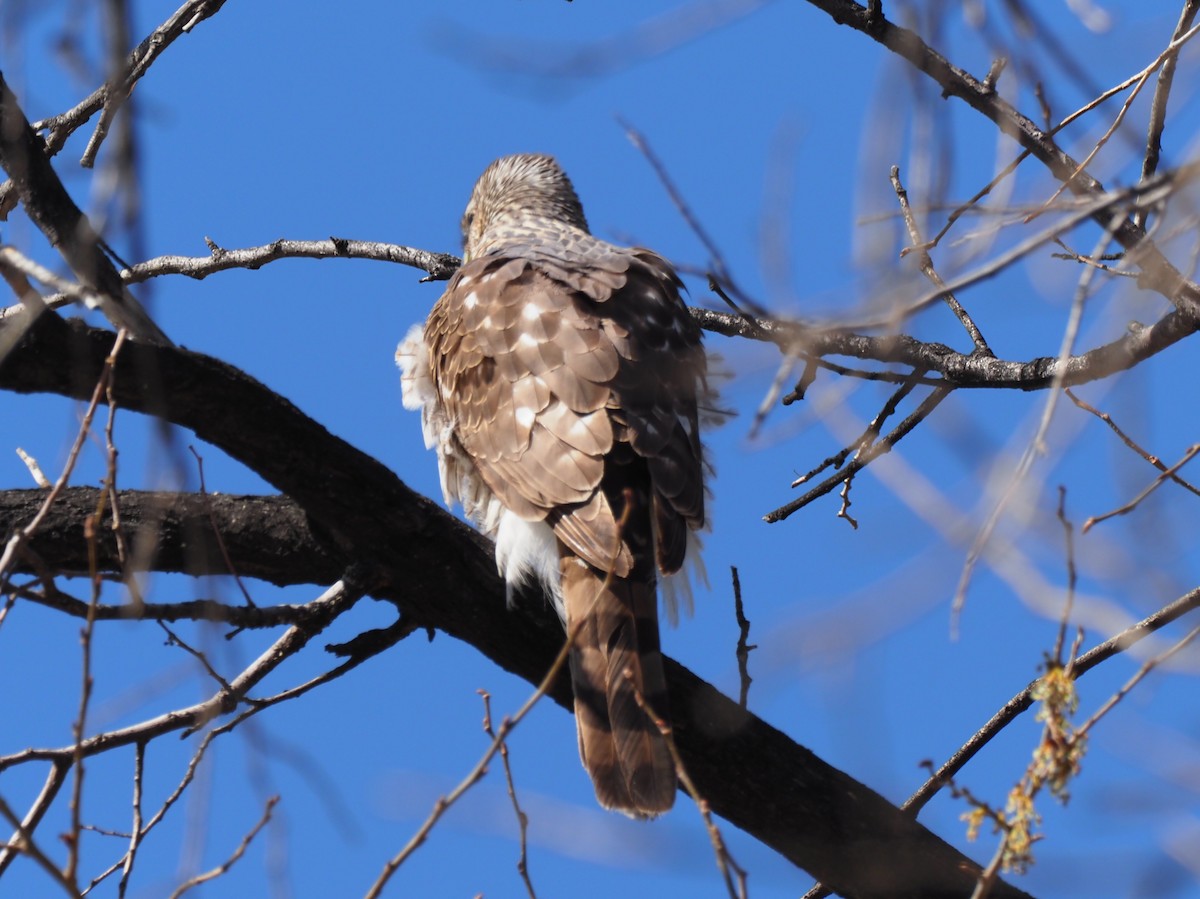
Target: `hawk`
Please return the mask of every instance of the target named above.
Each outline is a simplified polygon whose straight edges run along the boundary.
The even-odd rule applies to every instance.
[[[575,188],[553,158],[543,155],[512,155],[495,160],[477,181],[462,220],[465,259],[423,326],[415,325],[397,351],[405,407],[421,410],[425,445],[436,450],[446,504],[461,503],[468,518],[496,542],[496,561],[509,589],[538,579],[552,598],[567,631],[577,630],[569,655],[580,753],[601,805],[637,817],[652,817],[671,808],[677,776],[666,738],[636,696],[666,722],[668,710],[658,624],[656,581],[697,560],[695,532],[705,525],[704,466],[697,411],[708,395],[706,360],[699,329],[679,295],[683,284],[668,261],[647,249],[618,247],[590,235]]]

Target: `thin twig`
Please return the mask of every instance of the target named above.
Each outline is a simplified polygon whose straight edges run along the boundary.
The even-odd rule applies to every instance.
[[[304,622],[293,625],[235,678],[229,682],[229,690],[221,690],[197,704],[168,712],[140,722],[87,738],[79,749],[87,757],[118,747],[146,741],[166,733],[193,730],[236,707],[246,694],[281,664],[301,649],[317,634],[361,599],[362,593],[340,580],[310,604],[312,613]],[[55,748],[31,748],[0,757],[0,770],[35,760],[69,761],[74,757],[76,746]]]
[[[127,58],[129,76],[126,80],[126,93],[133,85],[130,79],[142,77],[153,62],[180,35],[189,31],[199,22],[215,14],[223,6],[224,0],[189,0],[161,25],[145,38]],[[70,110],[54,117],[36,122],[33,126],[34,130],[48,132],[45,141],[45,156],[52,157],[62,149],[70,136],[104,106],[110,88],[107,84],[97,89]],[[9,181],[0,186],[0,217],[4,217],[16,204],[16,194],[13,183]]]
[[[806,483],[822,471],[830,467],[841,469],[846,460],[852,456],[856,459],[860,458],[864,450],[870,448],[878,438],[883,425],[895,412],[899,404],[921,380],[921,372],[913,372],[911,377],[896,391],[891,395],[877,414],[857,438],[834,455],[828,457],[808,472],[794,479],[789,486],[794,488]]]
[[[675,744],[670,726],[649,704],[633,682],[632,673],[628,668],[622,673],[629,681],[638,706],[656,726],[664,738],[674,764],[677,777],[685,790],[695,803],[704,823],[712,845],[717,866],[731,899],[747,899],[747,873],[733,858],[713,817],[708,803],[699,792],[689,775]]]
[[[1129,692],[1149,674],[1195,640],[1200,634],[1200,626],[1197,626],[1174,644],[1159,654],[1145,661],[1134,675],[1082,724],[1076,732],[1081,736],[1085,735],[1126,696]]]
[[[1002,827],[1002,837],[996,849],[987,866],[981,871],[974,890],[972,892],[970,899],[986,899],[999,876],[999,870],[1008,850],[1008,842],[1011,831]]]
[[[87,437],[97,408],[109,385],[117,353],[124,340],[123,330],[118,336],[102,370],[61,473],[32,520],[10,538],[0,559],[0,591],[7,590],[9,572],[19,551],[37,532],[57,498],[66,487]]]
[[[1043,140],[1049,142],[1063,129],[1104,102],[1135,84],[1139,84],[1163,62],[1168,52],[1177,56],[1185,35],[1177,31],[1176,36],[1166,51],[1145,69],[1106,91],[1101,92],[1093,99],[1041,134]],[[922,246],[927,249],[937,245],[961,215],[994,189],[997,184],[1014,172],[1019,165],[1034,152],[1031,148],[1027,147],[972,198],[952,212],[944,226],[932,240]],[[1077,164],[1072,175],[1061,179],[1064,186],[1070,186],[1075,177],[1084,171],[1084,164]],[[1032,212],[1025,220],[1030,220],[1033,216]]]
[[[496,730],[496,735],[488,748],[475,766],[448,795],[438,798],[429,816],[400,851],[386,862],[380,874],[365,894],[364,899],[376,899],[397,869],[423,844],[434,827],[448,809],[452,806],[476,783],[486,774],[488,763],[500,750],[508,736],[547,691],[566,662],[582,623],[578,621],[572,624],[563,645],[555,659],[535,690],[513,716],[504,718]]]
[[[226,0],[189,0],[141,42],[126,60],[123,77],[111,81],[95,91],[70,111],[35,124],[36,129],[50,131],[46,142],[52,154],[65,144],[67,137],[87,121],[98,110],[106,110],[122,95],[128,95],[137,81],[146,74],[152,64],[176,39],[219,11]],[[103,136],[100,127],[90,140],[81,163],[86,167],[91,165]]]
[[[84,520],[84,533],[87,546],[90,593],[87,616],[80,633],[81,655],[81,679],[78,708],[72,727],[74,743],[72,754],[73,787],[69,804],[71,828],[68,840],[68,858],[63,872],[66,880],[77,887],[79,854],[82,835],[82,804],[85,775],[84,746],[87,718],[94,683],[92,673],[92,650],[97,610],[99,606],[103,581],[100,576],[97,547],[98,531],[109,491],[116,485],[116,450],[111,436],[117,407],[110,387],[119,351],[128,333],[122,328],[107,359],[101,383],[108,402],[108,420],[106,426],[106,474],[104,488],[98,492],[96,510]]]
[[[1044,405],[1037,429],[969,547],[951,605],[951,629],[955,630],[965,602],[967,591],[977,564],[983,556],[984,550],[1010,503],[1016,495],[1037,458],[1046,453],[1045,439],[1050,427],[1062,387],[1060,367],[1060,376],[1056,383],[1052,384]],[[1096,271],[1094,268],[1086,267],[1081,270],[1068,319],[1064,328],[1057,359],[1062,360],[1071,356],[1083,319],[1083,312]],[[1115,230],[1119,227],[1124,217],[1116,212],[1098,239],[1092,256],[1100,256],[1112,241]]]
[[[87,218],[75,203],[45,155],[44,146],[32,130],[14,94],[0,71],[0,115],[4,121],[4,128],[0,130],[0,165],[10,176],[27,215],[60,254],[80,280],[95,290],[99,308],[115,327],[128,329],[133,338],[152,344],[171,345],[170,340],[123,283],[105,251],[103,242]]]
[[[1062,656],[1065,641],[1065,637],[1075,598],[1077,582],[1077,573],[1075,560],[1074,531],[1073,525],[1066,516],[1065,506],[1066,500],[1066,488],[1060,485],[1057,516],[1064,530],[1065,549],[1067,570],[1067,586],[1066,597],[1053,652],[1053,663],[1061,667],[1067,666]],[[1074,662],[1073,655],[1070,663]]]
[[[759,340],[769,340],[792,352],[812,352],[814,343],[853,331],[884,329],[894,331],[897,325],[942,300],[947,292],[960,291],[993,277],[1045,245],[1087,221],[1103,218],[1111,229],[1116,221],[1115,237],[1124,236],[1125,211],[1134,206],[1158,204],[1200,177],[1200,161],[1192,161],[1169,172],[1163,172],[1137,186],[1092,193],[1072,201],[1056,221],[974,268],[953,277],[908,301],[902,308],[894,307],[879,315],[861,315],[825,324],[819,329],[799,323],[775,321],[742,315],[714,330]],[[1142,286],[1159,291],[1179,310],[1183,310],[1190,323],[1200,318],[1200,289],[1186,280],[1164,260],[1153,277],[1146,273],[1139,282]],[[703,323],[715,323],[723,314],[693,307],[691,314]],[[1139,246],[1141,253],[1137,258],[1144,270],[1152,266],[1145,256],[1154,256],[1144,241]],[[970,355],[965,357],[980,365],[991,360]],[[899,346],[905,345],[902,338],[886,338]],[[944,367],[929,365],[932,370],[944,371]]]
[[[210,599],[199,599],[168,603],[107,604],[97,607],[94,618],[98,621],[141,620],[179,621],[184,620],[228,623],[240,629],[265,629],[306,622],[311,615],[312,607],[304,603],[254,607],[236,606]],[[38,592],[17,584],[9,584],[7,589],[20,598],[81,618],[88,617],[88,603],[68,594],[52,584],[46,586],[45,592]]]
[[[1034,691],[1041,681],[1039,677],[1013,697],[981,728],[940,767],[901,807],[915,816],[921,808],[989,742],[1012,721],[1032,705]],[[1134,625],[1089,650],[1075,659],[1071,673],[1076,680],[1106,660],[1128,650],[1134,645],[1184,615],[1200,607],[1200,588],[1196,588]]]
[[[191,878],[183,883],[171,894],[170,899],[175,899],[193,888],[223,875],[242,857],[255,837],[271,819],[273,810],[281,798],[277,795],[269,798],[266,803],[263,814],[260,819],[246,835],[228,858],[215,868]]]
[[[1131,107],[1152,74],[1152,70],[1146,69],[1133,82],[1133,89],[1125,99],[1110,125],[1095,143],[1084,158],[1077,163],[1075,171],[1069,178],[1062,180],[1058,186],[1044,202],[1042,208],[1026,216],[1024,223],[1031,221],[1053,206],[1055,202],[1068,188],[1075,175],[1085,171],[1088,165],[1108,142],[1120,126]],[[1091,108],[1099,105],[1102,99],[1098,98],[1087,105]]]
[[[520,852],[517,864],[517,868],[530,899],[536,899],[536,893],[529,874],[527,844],[528,816],[521,808],[517,798],[509,757],[507,741],[501,743],[500,754],[504,771],[508,794],[516,816],[519,828],[519,842]],[[491,721],[490,696],[484,689],[477,690],[484,704],[484,718],[483,727],[486,734],[495,741],[497,737]]]
[[[457,256],[388,243],[334,238],[312,241],[280,239],[269,244],[239,249],[225,249],[208,240],[211,255],[194,257],[175,255],[164,255],[121,269],[119,275],[126,284],[134,284],[169,275],[182,275],[199,281],[213,274],[234,269],[257,269],[272,262],[287,259],[321,259],[334,258],[375,260],[405,265],[423,270],[428,274],[422,281],[447,280],[462,264]],[[79,300],[91,306],[98,302],[95,291],[62,278],[18,253],[12,247],[1,247],[0,252],[0,273],[7,264],[59,292],[44,299],[43,305],[54,310]],[[0,307],[0,323],[16,315],[24,306]]]
[[[1158,475],[1152,482],[1130,501],[1111,511],[1097,516],[1089,517],[1083,524],[1081,530],[1085,534],[1096,524],[1114,517],[1126,514],[1132,511],[1153,492],[1200,452],[1200,444],[1193,444],[1178,462]]]
[[[1020,153],[994,176],[988,183],[965,202],[951,211],[941,229],[936,233],[932,239],[918,246],[922,249],[927,250],[936,247],[963,214],[973,210],[980,200],[989,195],[999,184],[1016,170],[1022,162],[1031,155],[1031,151],[1027,149]]]
[[[1174,309],[1150,325],[1136,324],[1116,339],[1065,359],[1044,356],[1022,361],[988,358],[969,353],[959,353],[942,344],[919,341],[907,335],[870,335],[854,333],[834,327],[815,328],[787,320],[753,319],[695,306],[688,309],[702,328],[713,333],[771,343],[785,352],[812,358],[825,355],[842,355],[939,373],[942,378],[928,378],[923,382],[930,385],[951,384],[954,388],[1044,390],[1056,382],[1068,387],[1099,380],[1130,369],[1195,334],[1199,320],[1190,313]],[[871,377],[876,380],[903,383],[908,376],[883,373]],[[836,372],[842,371],[838,366],[821,361],[820,366]]]
[[[217,738],[233,731],[260,712],[277,704],[297,698],[318,686],[335,679],[356,667],[364,661],[402,638],[398,636],[391,642],[377,641],[373,651],[364,650],[355,653],[353,658],[301,684],[265,698],[242,697],[246,707],[241,713],[225,723],[206,732],[198,744],[179,783],[140,830],[139,843],[161,822],[191,784],[209,747]],[[91,886],[95,886],[119,869],[130,866],[130,849],[107,869],[93,879]],[[415,627],[409,625],[406,632],[411,632]],[[137,743],[140,748],[145,743]]]
[[[1112,219],[1123,220],[1126,209],[1153,205],[1178,190],[1179,186],[1200,178],[1200,163],[1190,163],[1169,173],[1162,173],[1143,185],[1105,192],[1074,201],[1065,208],[1063,215],[1047,227],[1022,240],[975,268],[959,275],[909,301],[903,308],[889,310],[886,316],[862,317],[854,321],[844,323],[844,327],[857,330],[890,327],[941,301],[947,291],[959,291],[993,277],[1033,252],[1074,229],[1086,221],[1108,216],[1112,226]]]
[[[743,709],[748,708],[748,694],[752,679],[748,671],[748,665],[749,653],[758,647],[748,643],[750,628],[750,622],[745,615],[739,573],[736,566],[731,566],[731,573],[734,597],[735,615],[739,628],[739,636],[735,652],[738,664],[740,689],[739,694],[739,704]]]
[[[1116,267],[1105,263],[1125,259],[1125,253],[1110,253],[1098,260],[1081,254],[1075,251],[1068,246],[1063,238],[1055,238],[1054,243],[1063,248],[1064,252],[1060,253],[1051,253],[1049,258],[1071,260],[1084,265],[1088,265],[1113,276],[1136,280],[1139,276],[1138,272]]]
[[[758,435],[770,411],[780,397],[784,384],[790,376],[799,360],[797,356],[785,353],[781,361],[776,373],[763,398],[756,409],[751,423],[747,431],[747,439],[754,440]],[[795,397],[798,391],[794,390],[789,393],[789,397]],[[785,397],[783,404],[788,406],[788,401]]]
[[[17,824],[15,831],[6,844],[0,844],[0,876],[2,876],[24,845],[31,841],[31,837],[66,781],[70,769],[69,760],[59,760],[51,764],[41,790],[30,806],[23,820]],[[52,867],[60,878],[61,872],[56,865]]]
[[[860,380],[894,384],[912,384],[916,386],[930,386],[935,387],[944,385],[948,379],[944,377],[915,377],[914,372],[884,371],[871,371],[853,368],[826,360],[808,356],[805,374],[797,384],[792,393],[783,397],[780,403],[787,405],[802,397],[814,378],[816,369],[822,369],[841,376]]]
[[[188,449],[196,460],[200,494],[206,510],[211,528],[219,550],[226,565],[228,572],[241,592],[248,606],[257,607],[237,570],[229,553],[217,522],[216,516],[211,504],[205,482],[203,457],[198,453],[193,445],[189,444]]]
[[[1068,388],[1065,393],[1077,407],[1096,416],[1102,421],[1132,450],[1142,458],[1161,472],[1167,472],[1168,468],[1159,457],[1148,452],[1133,440],[1113,419],[1109,413],[1102,412],[1081,399]],[[1174,473],[1170,473],[1170,479],[1175,483],[1200,497],[1200,489]]]
[[[1040,128],[997,92],[987,91],[979,80],[952,64],[912,30],[869,17],[863,8],[848,4],[836,4],[842,13],[825,10],[840,23],[854,28],[887,47],[941,87],[945,95],[959,98],[986,117],[1035,156],[1060,180],[1068,182],[1072,193],[1082,197],[1094,197],[1103,193],[1102,185],[1056,144],[1050,134]],[[1137,248],[1137,262],[1145,274],[1144,285],[1161,292],[1173,301],[1194,308],[1197,298],[1196,286],[1190,283],[1156,246],[1146,240],[1146,232],[1127,217],[1115,229],[1113,237],[1126,250]],[[1112,226],[1111,209],[1097,212],[1093,219],[1106,230]]]
[[[142,807],[144,766],[146,743],[135,744],[135,753],[133,779],[132,814],[132,823],[129,844],[125,854],[121,877],[118,886],[118,896],[122,899],[127,893],[129,881],[136,859],[137,853],[144,835],[143,828],[143,812]]]
[[[880,456],[887,453],[933,411],[954,390],[949,387],[939,387],[926,396],[915,410],[890,432],[881,439],[874,442],[840,471],[836,472],[812,488],[802,496],[776,509],[764,516],[764,522],[773,523],[783,520],[821,496],[830,492]]]
[[[735,292],[742,304],[754,315],[766,314],[761,307],[739,288],[731,273],[719,248],[692,211],[668,173],[665,166],[653,150],[644,136],[626,121],[618,117],[618,122],[625,131],[627,137],[638,151],[642,153],[654,171],[680,215],[708,252],[713,269],[712,275],[715,279],[715,287],[724,286]],[[718,292],[727,302],[731,302],[725,294]]]
[[[65,890],[67,895],[73,899],[78,899],[79,895],[78,887],[67,876],[44,852],[35,841],[31,830],[25,826],[5,800],[0,796],[0,815],[17,831],[7,845],[3,846],[3,851],[11,855],[18,853],[26,855],[48,873],[53,881]]]
[[[42,470],[36,459],[28,454],[20,447],[16,447],[15,451],[18,456],[25,465],[36,484],[40,488],[48,489],[53,486]]]
[[[229,691],[231,687],[228,681],[214,669],[203,652],[192,647],[167,626],[165,622],[159,620],[155,622],[167,634],[168,640],[167,645],[179,647],[196,660],[211,678],[224,690]]]
[[[923,273],[935,286],[945,289],[945,283],[934,266],[930,254],[923,244],[920,230],[908,201],[908,194],[900,179],[898,166],[892,165],[890,172],[890,179],[897,197],[912,245],[900,254],[913,250],[918,253],[918,265]],[[991,350],[976,323],[951,291],[947,290],[944,296],[946,303],[958,318],[974,344],[976,352],[990,356],[994,355]]]
[[[1179,52],[1178,48],[1167,56],[1160,68],[1152,101],[1147,131],[1146,151],[1144,156],[1141,176],[1144,181],[1157,171],[1161,153],[1161,138],[1166,125],[1167,108],[1178,60]],[[1200,0],[1186,0],[1172,37],[1172,43],[1189,30],[1200,8]],[[1143,209],[1135,213],[1134,220],[1138,226],[1145,227],[1146,214]]]

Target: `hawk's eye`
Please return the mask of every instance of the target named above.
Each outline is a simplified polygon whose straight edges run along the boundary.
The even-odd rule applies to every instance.
[[[475,214],[473,211],[469,211],[463,216],[462,229],[464,234],[468,233],[472,225],[475,218]]]

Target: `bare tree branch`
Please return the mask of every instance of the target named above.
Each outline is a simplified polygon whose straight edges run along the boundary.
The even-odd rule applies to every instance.
[[[957,751],[901,806],[915,814],[944,786],[997,734],[1008,724],[1033,704],[1034,689],[1041,682],[1039,677],[1011,699]],[[1097,645],[1076,659],[1071,667],[1074,677],[1079,678],[1104,661],[1120,653],[1191,611],[1200,607],[1200,590],[1196,588],[1124,631]]]
[[[692,308],[693,315],[708,331],[774,343],[787,351],[790,347],[814,356],[841,355],[938,372],[956,388],[1016,389],[1025,390],[1045,389],[1058,380],[1066,387],[1098,380],[1129,369],[1194,333],[1198,325],[1191,316],[1174,310],[1150,326],[1134,326],[1121,338],[1079,354],[1066,357],[1044,356],[1025,361],[1012,361],[957,352],[944,344],[923,342],[906,335],[868,336],[805,326],[801,323],[756,319],[713,310]]]
[[[488,541],[409,489],[381,464],[341,441],[244,373],[216,360],[176,348],[133,344],[126,346],[112,386],[117,402],[126,408],[164,416],[224,450],[291,495],[304,510],[327,553],[344,562],[364,563],[379,580],[370,593],[396,602],[413,621],[465,640],[503,667],[536,684],[562,644],[561,627],[550,611],[535,601],[517,613],[507,612]],[[979,868],[874,792],[827,764],[669,659],[665,664],[673,708],[683,711],[674,733],[684,764],[712,809],[849,897],[960,896],[969,891]],[[77,395],[106,359],[113,335],[43,316],[0,368],[0,388]],[[238,695],[219,694],[179,713],[186,728],[226,711],[271,667],[267,660],[295,647],[281,645],[230,683]],[[137,742],[182,725],[174,720],[146,722],[108,735],[104,744]],[[55,759],[66,749],[33,749],[4,760],[9,765],[36,758]],[[307,641],[327,617],[313,624],[293,626],[281,641]],[[549,695],[564,707],[570,704],[569,685],[560,677]],[[160,378],[152,391],[135,373],[151,364]],[[250,571],[237,557],[238,542],[225,533],[225,543],[243,576]],[[131,502],[122,499],[122,513],[131,521]],[[1003,886],[1000,895],[1021,896],[1021,891]],[[85,753],[105,747],[85,740]]]
[[[847,25],[879,42],[937,83],[945,95],[959,98],[986,117],[1040,161],[1077,196],[1094,197],[1104,193],[1103,185],[1080,166],[1078,162],[1058,146],[1052,137],[985,83],[952,64],[913,31],[900,27],[851,0],[807,0],[811,4],[824,11],[838,24]],[[1196,320],[1197,305],[1200,301],[1200,288],[1185,279],[1157,248],[1145,240],[1145,231],[1130,218],[1126,218],[1113,229],[1113,238],[1128,251],[1136,250],[1133,257],[1146,274],[1142,285],[1161,293]],[[1107,230],[1112,226],[1111,211],[1104,207],[1094,212],[1095,222]]]
[[[461,266],[461,259],[451,254],[433,252],[399,245],[331,237],[327,240],[311,241],[280,239],[266,245],[241,249],[224,249],[208,240],[211,252],[208,257],[162,256],[136,264],[120,273],[127,283],[136,283],[167,274],[180,274],[200,280],[211,274],[236,268],[256,269],[272,261],[288,258],[322,259],[335,257],[365,259],[397,263],[421,269],[428,273],[426,280],[446,280]]]
[[[26,119],[6,81],[0,76],[0,164],[9,175],[27,213],[53,246],[59,251],[81,281],[95,290],[102,310],[117,327],[127,327],[132,335],[143,340],[170,344],[169,340],[124,286],[115,268],[104,252],[99,237],[59,180],[44,152],[43,146]]]

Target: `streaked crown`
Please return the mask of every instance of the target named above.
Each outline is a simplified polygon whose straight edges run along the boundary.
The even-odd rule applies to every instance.
[[[499,158],[488,166],[476,183],[462,219],[464,254],[467,259],[475,258],[489,239],[489,232],[499,227],[535,227],[537,219],[547,219],[576,227],[584,231],[588,230],[581,203],[568,177],[553,157],[541,154],[517,154]]]

